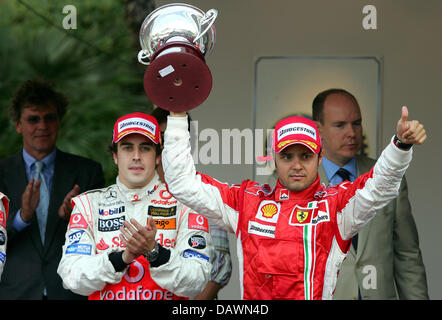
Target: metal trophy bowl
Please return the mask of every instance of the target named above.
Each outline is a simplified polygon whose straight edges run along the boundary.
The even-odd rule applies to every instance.
[[[215,41],[215,28],[213,24],[217,16],[217,12],[214,8],[205,13],[201,10],[188,4],[177,3],[163,6],[150,13],[145,19],[140,30],[140,42],[142,50],[138,54],[138,62],[148,66],[144,76],[144,88],[146,94],[154,104],[163,109],[176,112],[188,111],[198,106],[206,100],[212,88],[212,76],[204,58],[212,51]]]

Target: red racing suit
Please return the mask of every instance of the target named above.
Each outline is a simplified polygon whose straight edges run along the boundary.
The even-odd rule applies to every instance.
[[[411,160],[412,152],[400,150],[392,142],[388,145],[371,171],[359,177],[352,183],[347,181],[331,188],[319,183],[319,175],[311,186],[301,192],[292,192],[286,189],[278,182],[273,190],[267,185],[263,185],[247,180],[238,185],[229,185],[218,181],[206,175],[196,173],[190,150],[189,137],[186,118],[169,117],[166,131],[162,162],[169,191],[181,202],[209,218],[216,220],[217,225],[236,233],[241,287],[241,298],[246,299],[331,299],[335,288],[338,272],[348,250],[353,236],[375,215],[376,211],[381,208],[397,195],[402,177]]]
[[[6,222],[8,214],[9,206],[9,200],[4,194],[0,192],[0,279],[2,274],[5,262],[6,262],[6,253],[7,239]]]
[[[73,209],[63,248],[63,255],[57,271],[63,280],[64,287],[82,295],[88,295],[89,299],[112,300],[169,300],[195,296],[203,290],[210,277],[214,253],[214,249],[209,231],[208,220],[175,200],[155,174],[154,179],[142,189],[128,189],[117,179],[117,183],[106,188],[88,191],[72,199]],[[169,259],[160,265],[151,264],[141,255],[122,271],[118,273],[109,259],[110,253],[124,249],[119,237],[122,222],[134,218],[142,225],[146,225],[149,214],[153,217],[157,226],[156,241],[164,248],[171,251]]]

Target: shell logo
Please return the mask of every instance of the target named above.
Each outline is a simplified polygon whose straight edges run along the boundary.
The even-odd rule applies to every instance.
[[[274,204],[270,203],[265,205],[261,208],[261,211],[264,217],[268,218],[272,218],[276,213],[277,215],[278,210],[277,206]]]

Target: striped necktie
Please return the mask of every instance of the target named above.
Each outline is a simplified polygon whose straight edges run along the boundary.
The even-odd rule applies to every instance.
[[[36,210],[37,217],[40,233],[42,244],[44,244],[45,238],[45,233],[48,213],[49,201],[49,194],[46,182],[44,178],[43,171],[44,163],[37,160],[34,164],[34,168],[35,172],[34,177],[34,182],[39,179],[41,180],[40,191],[40,198],[38,206]]]
[[[341,168],[335,173],[338,175],[342,178],[342,181],[351,181],[350,176],[350,175],[349,171],[343,168]]]

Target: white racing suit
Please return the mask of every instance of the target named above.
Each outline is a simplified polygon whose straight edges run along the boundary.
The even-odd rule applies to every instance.
[[[179,299],[183,297],[191,298],[203,290],[210,277],[214,252],[207,219],[177,202],[167,190],[165,184],[161,183],[157,176],[143,189],[129,189],[119,182],[106,188],[89,191],[73,198],[73,209],[63,248],[63,255],[57,271],[63,280],[64,287],[78,294],[88,295],[89,299],[122,300],[164,300]],[[160,245],[160,255],[157,260],[149,264],[142,254],[122,271],[118,273],[108,257],[111,252],[125,250],[119,236],[122,223],[134,218],[142,225],[146,225],[149,214],[154,218],[157,229],[156,240]]]
[[[8,214],[9,203],[9,199],[2,193],[0,191],[0,247],[0,279],[2,274],[5,262],[6,262],[6,251],[7,241],[6,222]]]

